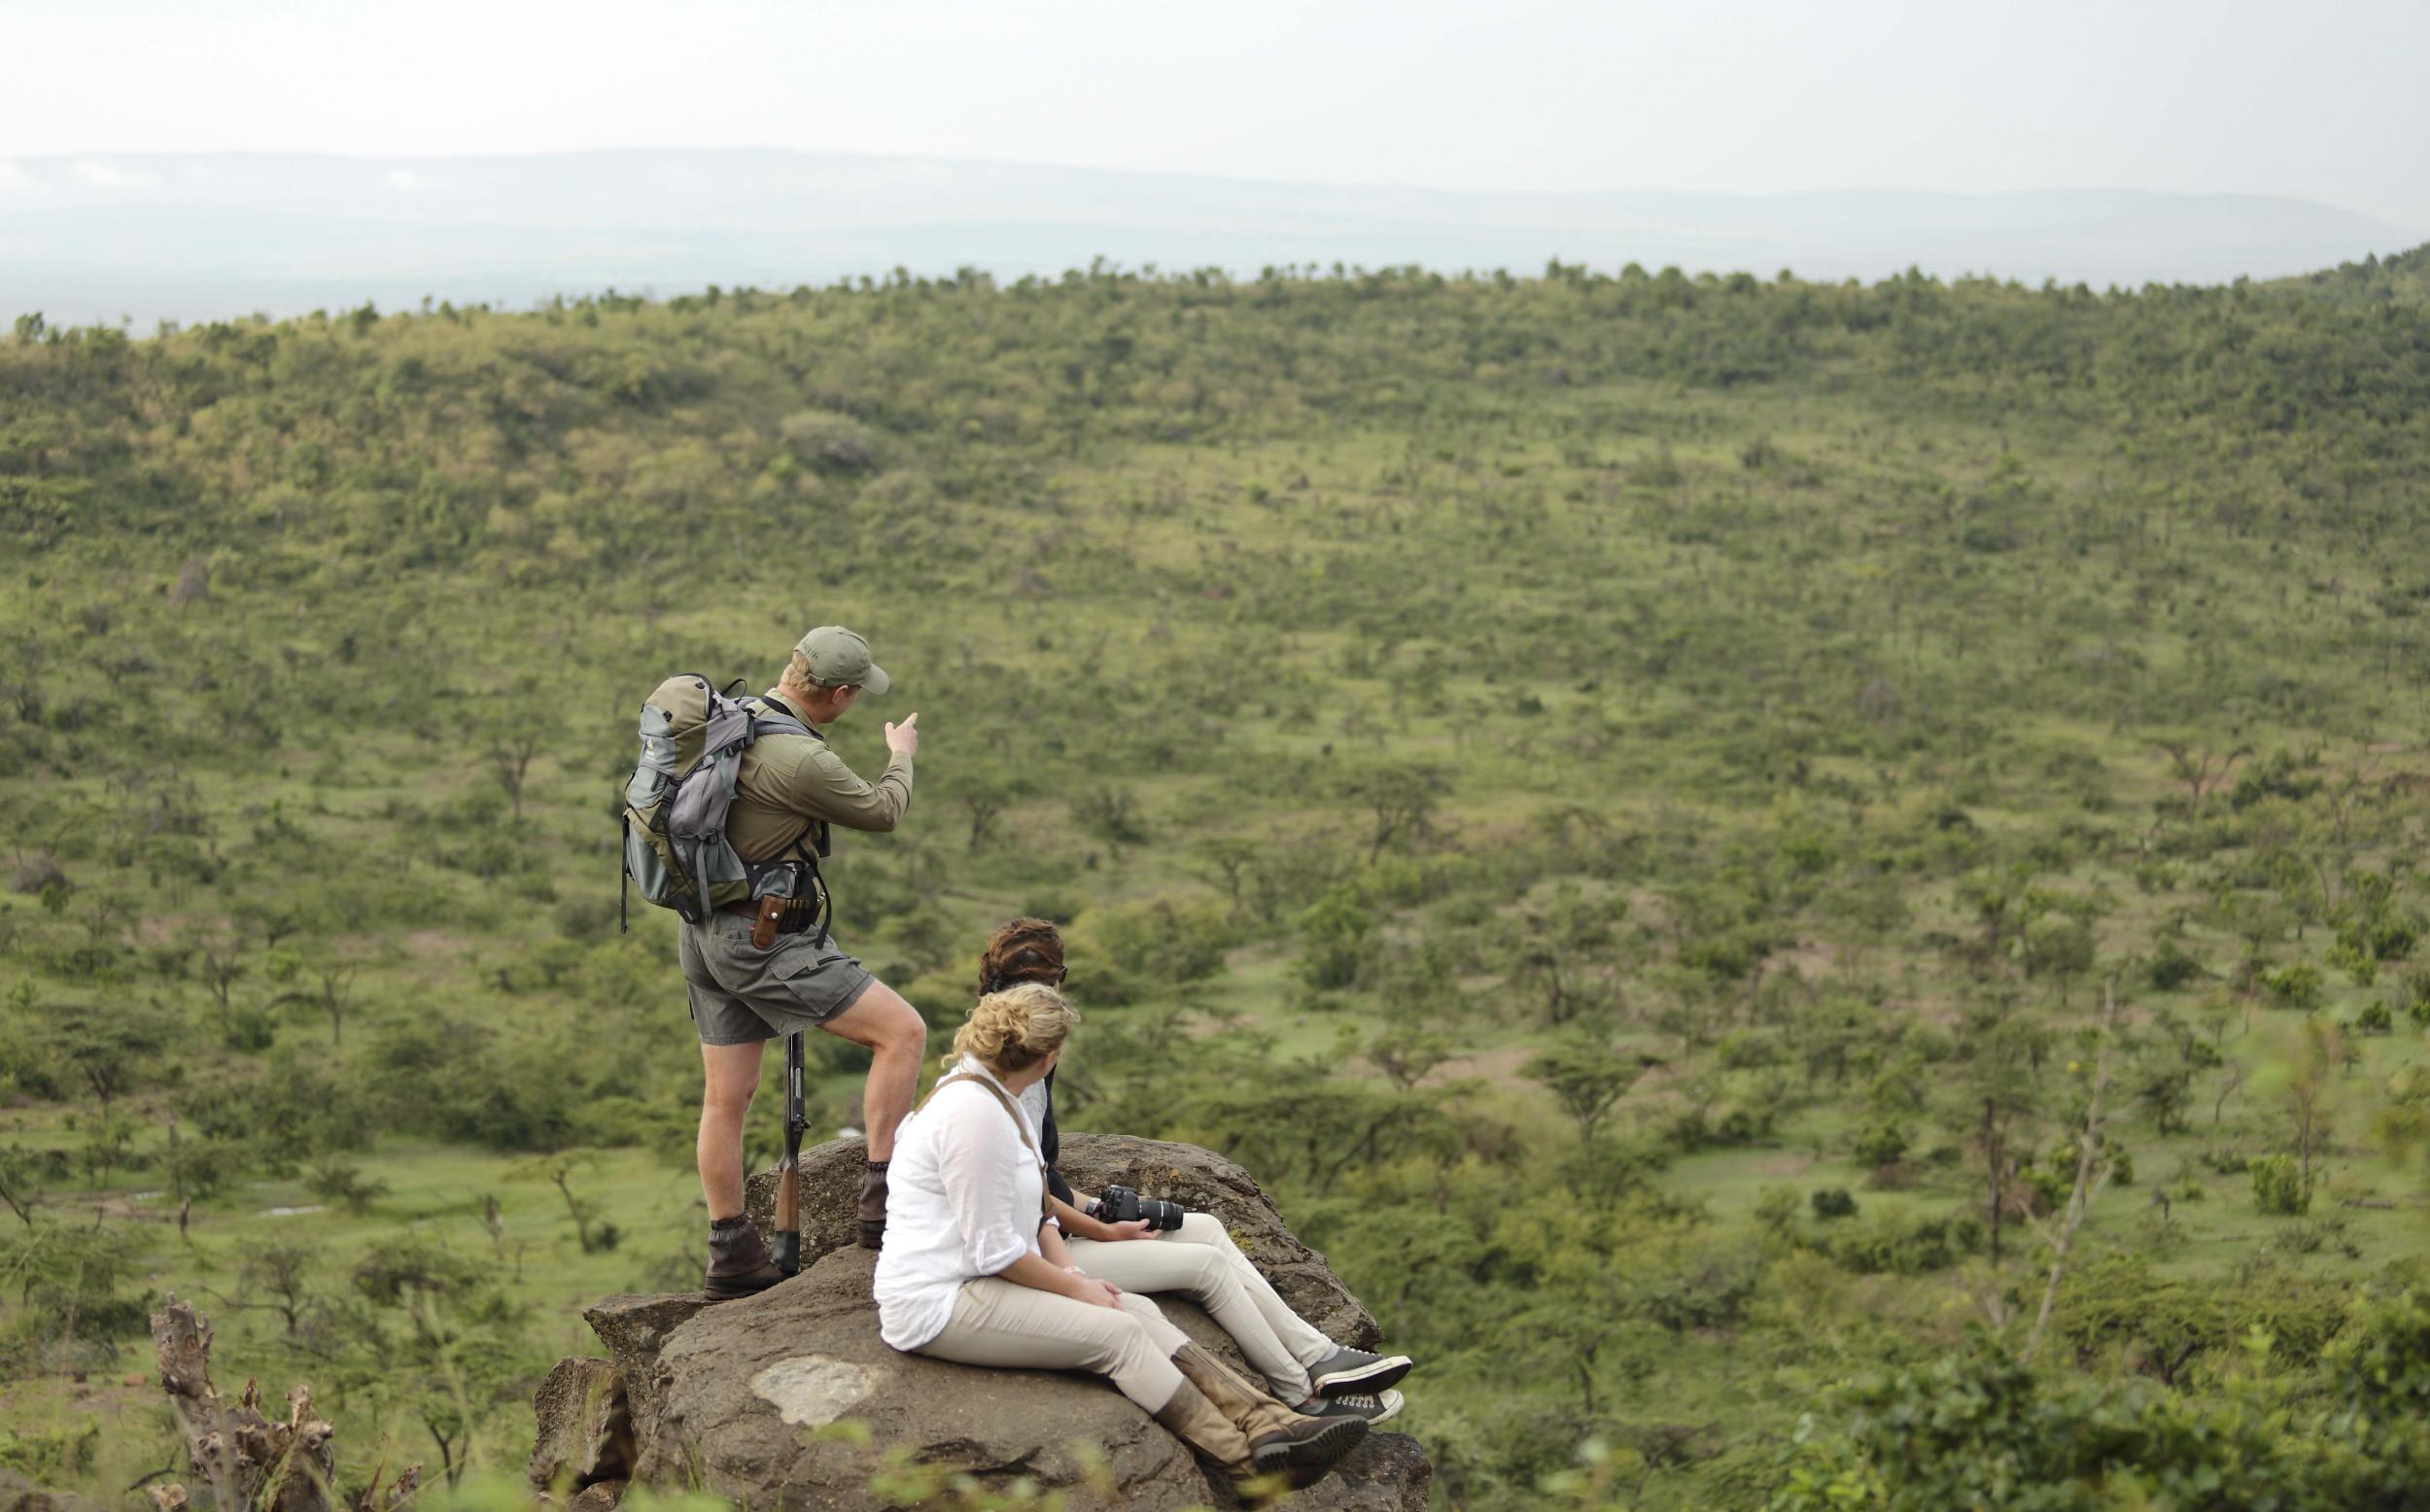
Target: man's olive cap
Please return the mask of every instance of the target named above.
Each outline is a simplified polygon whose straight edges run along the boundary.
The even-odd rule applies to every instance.
[[[841,626],[822,626],[808,632],[794,649],[807,660],[810,677],[822,687],[856,686],[871,696],[885,695],[890,688],[890,676],[875,664],[865,637]]]

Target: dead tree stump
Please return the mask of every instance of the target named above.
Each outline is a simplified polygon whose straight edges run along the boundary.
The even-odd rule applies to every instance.
[[[288,1392],[286,1421],[270,1421],[260,1409],[259,1386],[249,1379],[241,1399],[231,1407],[220,1394],[208,1376],[213,1332],[208,1319],[170,1292],[163,1310],[151,1316],[151,1331],[160,1365],[162,1388],[171,1400],[192,1467],[210,1485],[215,1512],[333,1512],[334,1426],[314,1415],[308,1390],[299,1383]],[[375,1483],[351,1503],[336,1502],[351,1512],[390,1512],[414,1494],[421,1468],[412,1465],[383,1494]],[[152,1488],[150,1497],[158,1512],[178,1512],[190,1499],[182,1485]]]

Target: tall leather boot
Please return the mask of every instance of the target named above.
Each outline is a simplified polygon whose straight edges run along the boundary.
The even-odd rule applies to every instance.
[[[861,1248],[882,1249],[887,1210],[887,1173],[889,1161],[869,1161],[856,1198],[855,1211],[855,1238]]]
[[[1364,1440],[1369,1424],[1361,1417],[1305,1417],[1294,1411],[1193,1343],[1175,1352],[1171,1359],[1177,1369],[1246,1439],[1253,1464],[1260,1473],[1286,1471],[1295,1487],[1310,1484]]]
[[[1154,1421],[1210,1460],[1237,1483],[1268,1472],[1258,1464],[1247,1439],[1226,1414],[1219,1411],[1196,1386],[1184,1379],[1164,1407],[1153,1414]]]

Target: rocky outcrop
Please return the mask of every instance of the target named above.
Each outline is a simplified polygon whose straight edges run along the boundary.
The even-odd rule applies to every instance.
[[[1381,1337],[1375,1320],[1328,1268],[1324,1256],[1299,1241],[1244,1168],[1198,1147],[1121,1136],[1064,1134],[1057,1168],[1079,1193],[1092,1193],[1108,1185],[1122,1185],[1214,1215],[1293,1309],[1331,1338],[1353,1347],[1372,1348]],[[800,1161],[803,1267],[835,1250],[853,1245],[852,1211],[865,1165],[864,1146],[857,1140],[837,1140],[803,1152]],[[764,1233],[772,1230],[777,1175],[766,1171],[748,1179],[746,1209]]]
[[[1022,1479],[1063,1494],[1070,1508],[1167,1509],[1232,1503],[1228,1486],[1201,1470],[1188,1449],[1102,1381],[1075,1373],[979,1369],[896,1353],[880,1341],[869,1286],[876,1255],[851,1245],[850,1214],[862,1164],[858,1142],[835,1142],[804,1155],[804,1273],[757,1297],[708,1307],[695,1295],[607,1298],[585,1313],[611,1357],[564,1361],[540,1391],[533,1481],[596,1512],[627,1483],[703,1488],[754,1507],[875,1512],[909,1499],[899,1489],[881,1495],[869,1484],[889,1466],[959,1468],[994,1488]],[[1289,1230],[1241,1168],[1193,1147],[1111,1137],[1068,1136],[1063,1168],[1082,1190],[1115,1180],[1215,1213],[1296,1308],[1342,1342],[1371,1346],[1378,1335],[1372,1317]],[[1377,1432],[1326,1481],[1291,1498],[1292,1507],[1410,1512],[1427,1504],[1432,1469],[1413,1438]],[[1185,1298],[1159,1297],[1166,1315],[1193,1337],[1239,1361],[1226,1335]],[[765,1200],[773,1183],[754,1178],[754,1198]]]
[[[529,1478],[538,1486],[587,1486],[629,1479],[637,1457],[629,1404],[615,1360],[572,1357],[559,1362],[542,1384],[534,1400],[539,1431],[529,1464]]]

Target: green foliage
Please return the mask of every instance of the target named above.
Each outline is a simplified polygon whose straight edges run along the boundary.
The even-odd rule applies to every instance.
[[[1916,1275],[1946,1268],[1972,1251],[1981,1240],[1980,1228],[1970,1217],[1929,1218],[1910,1213],[1881,1212],[1831,1228],[1822,1246],[1835,1262],[1857,1274]]]
[[[1222,970],[1225,951],[1238,937],[1220,905],[1185,905],[1162,898],[1152,903],[1092,910],[1081,915],[1072,932],[1074,941],[1102,950],[1112,970],[1122,975],[1121,986],[1107,1000],[1122,1001],[1138,992],[1161,993],[1169,988],[1206,979]]]
[[[307,1175],[304,1184],[307,1190],[324,1201],[341,1206],[351,1213],[362,1214],[370,1210],[371,1204],[388,1191],[386,1184],[375,1179],[364,1179],[357,1166],[332,1157],[316,1164]]]
[[[2420,1419],[2369,1411],[2295,1416],[2253,1382],[2217,1404],[2198,1403],[2136,1381],[2054,1383],[2039,1377],[1989,1340],[1977,1338],[1967,1351],[1921,1368],[1870,1377],[1840,1393],[1852,1420],[1842,1434],[1815,1434],[1807,1427],[1785,1465],[1785,1483],[1769,1504],[1773,1512],[1812,1512],[1856,1505],[1906,1512],[1971,1506],[1990,1512],[2103,1512],[2146,1505],[2280,1508],[2295,1512],[2403,1506],[2430,1444]],[[2251,1342],[2265,1356],[2267,1338]]]
[[[4,1317],[14,1389],[80,1414],[62,1370],[107,1368],[150,1286],[211,1286],[232,1359],[326,1391],[349,1453],[476,1477],[521,1457],[528,1382],[580,1336],[579,1299],[695,1281],[697,1061],[665,919],[618,933],[605,793],[628,767],[634,700],[674,670],[770,680],[805,625],[869,628],[901,691],[830,732],[850,763],[875,768],[878,719],[919,707],[929,739],[903,828],[838,841],[838,937],[946,1028],[967,1000],[977,940],[1014,912],[1065,920],[1085,1024],[1059,1085],[1070,1126],[1197,1140],[1240,1160],[1425,1367],[1405,1421],[1430,1446],[1446,1504],[1752,1508],[1808,1470],[1849,1502],[2236,1505],[2199,1476],[2251,1450],[2255,1504],[2374,1504],[2313,1410],[2404,1371],[2401,1258],[2414,1250],[2421,1046],[2371,1012],[2430,1018],[2416,854],[2430,806],[2409,670],[2422,663],[2430,333],[2417,255],[2285,285],[2104,292],[1900,276],[1870,287],[1556,267],[1539,279],[1389,270],[870,281],[857,287],[210,325],[146,341],[35,326],[0,352],[0,527],[15,549],[0,613],[0,776],[11,802],[0,928],[0,1220],[23,1275]],[[2029,1379],[1964,1366],[1941,1423],[1774,1463],[1823,1382],[1905,1374],[1924,1413],[1958,1318],[1999,1318],[2004,1351],[2030,1333],[2103,1066],[2097,1184]],[[2245,1155],[2260,1150],[2337,1210],[2253,1234]],[[865,1051],[819,1038],[811,1067],[821,1125],[856,1119]],[[2271,1053],[2252,1012],[2266,1003],[2355,1026]],[[941,1467],[901,1466],[907,1495],[962,1495]],[[112,1498],[158,1460],[75,1473]],[[755,1163],[774,1148],[765,1091],[746,1137]],[[2115,976],[2117,1033],[2083,1033]]]
[[[2257,1211],[2269,1216],[2299,1216],[2308,1211],[2312,1193],[2295,1157],[2281,1155],[2264,1155],[2251,1158],[2246,1168],[2250,1175],[2254,1201]]]
[[[139,1279],[141,1255],[122,1233],[86,1223],[61,1223],[43,1220],[0,1233],[0,1291],[15,1302],[0,1326],[0,1378],[41,1371],[106,1368],[117,1357],[120,1340],[144,1332],[147,1316],[147,1293],[127,1290]]]
[[[1298,969],[1302,979],[1317,989],[1338,989],[1357,983],[1374,921],[1358,889],[1346,884],[1336,887],[1297,916],[1296,923],[1302,941],[1302,952]]]
[[[1873,1125],[1861,1133],[1851,1146],[1851,1155],[1861,1167],[1874,1168],[1889,1166],[1898,1161],[1907,1151],[1909,1145],[1909,1133],[1898,1124],[1885,1122]]]
[[[2299,963],[2264,974],[2263,980],[2274,1007],[2308,1014],[2317,1011],[2324,1001],[2324,978],[2319,968],[2308,963]]]

